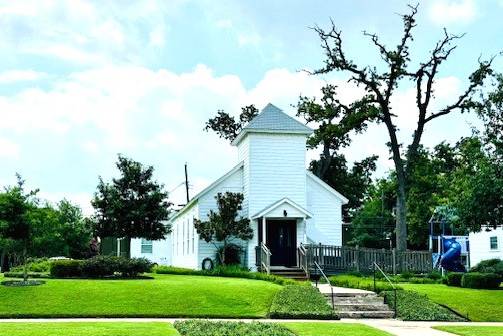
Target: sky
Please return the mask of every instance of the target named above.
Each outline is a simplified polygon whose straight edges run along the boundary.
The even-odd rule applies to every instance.
[[[156,179],[163,184],[176,205],[184,201],[183,188],[174,189],[184,180],[184,162],[188,163],[191,194],[198,192],[238,163],[236,149],[216,135],[203,130],[205,122],[220,108],[236,116],[243,105],[254,104],[261,109],[270,101],[293,117],[299,96],[318,97],[321,87],[327,83],[338,84],[340,98],[347,103],[359,97],[361,90],[348,83],[343,75],[310,76],[302,70],[315,69],[323,65],[323,55],[318,38],[310,26],[329,27],[330,18],[342,32],[347,55],[362,65],[377,65],[381,61],[362,31],[376,32],[390,47],[398,43],[402,29],[399,13],[407,12],[407,1],[335,1],[267,0],[245,1],[211,0],[107,1],[7,0],[0,3],[0,186],[13,185],[16,172],[21,174],[30,188],[39,188],[41,198],[54,202],[66,198],[80,205],[88,215],[93,211],[89,203],[101,175],[107,181],[118,174],[114,166],[118,152],[154,167]],[[435,88],[435,97],[431,111],[453,101],[466,86],[469,74],[475,69],[478,57],[489,58],[503,49],[503,30],[501,26],[503,0],[431,0],[420,2],[418,20],[411,52],[414,63],[422,61],[446,28],[454,34],[466,33],[450,60],[442,66]],[[387,139],[384,127],[378,125],[355,137],[352,145],[344,151],[350,162],[375,154],[379,155],[377,176],[383,176],[392,166],[385,143]],[[479,124],[475,116],[455,114],[433,122],[423,137],[425,146],[433,146],[442,141],[454,142]],[[401,141],[409,141],[415,122],[414,88],[406,81],[396,92],[391,105],[397,114]],[[494,63],[496,70],[502,71],[503,60],[499,57]],[[317,151],[309,151],[308,158],[317,157]]]

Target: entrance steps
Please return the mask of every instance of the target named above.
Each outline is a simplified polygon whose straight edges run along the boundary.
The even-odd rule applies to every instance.
[[[334,291],[333,295],[334,307],[340,318],[364,319],[375,318],[394,318],[394,311],[389,306],[384,303],[384,298],[372,292],[368,291],[348,289],[346,288],[333,287]],[[332,294],[328,285],[323,284],[319,286],[320,292],[326,297],[329,304],[332,305]]]
[[[271,266],[270,271],[271,274],[284,277],[290,279],[302,281],[308,280],[307,274],[300,268],[296,267]]]

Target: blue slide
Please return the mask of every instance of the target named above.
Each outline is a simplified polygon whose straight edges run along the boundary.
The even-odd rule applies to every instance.
[[[462,249],[461,244],[454,239],[443,239],[443,250],[445,251],[442,255],[440,260],[440,264],[445,270],[453,272],[466,272],[466,268],[462,265],[460,255],[461,257],[461,251]]]

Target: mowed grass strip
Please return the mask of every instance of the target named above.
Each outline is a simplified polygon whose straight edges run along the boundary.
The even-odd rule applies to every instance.
[[[154,280],[48,280],[45,285],[30,287],[10,287],[0,286],[0,297],[2,298],[0,306],[0,317],[8,318],[21,317],[210,317],[233,318],[260,318],[266,316],[274,296],[282,287],[269,282],[245,279],[191,276],[156,275]]]
[[[310,323],[298,322],[291,322],[289,323],[281,323],[286,327],[299,336],[375,336],[392,336],[388,333],[362,324],[352,323],[339,323],[317,322]]]
[[[447,306],[463,316],[468,317],[471,321],[478,322],[503,322],[503,309],[500,308],[503,301],[503,289],[497,290],[467,289],[467,288],[451,287],[439,284],[432,285],[424,284],[400,284],[404,289],[411,290],[427,295],[433,302]]]
[[[458,335],[463,336],[499,336],[503,335],[503,327],[491,326],[439,326],[433,328],[436,329]]]
[[[130,336],[170,336],[179,335],[172,325],[167,323],[129,323],[131,322],[121,323],[106,322],[98,323],[75,322],[65,323],[14,323],[8,322],[6,323],[0,323],[0,335],[19,336]]]

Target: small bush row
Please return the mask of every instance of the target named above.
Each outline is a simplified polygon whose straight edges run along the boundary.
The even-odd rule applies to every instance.
[[[426,296],[413,291],[401,290],[397,290],[397,317],[403,320],[410,321],[463,321],[465,320],[448,309],[433,302]],[[382,293],[385,299],[385,302],[393,309],[395,308],[394,293],[393,291],[387,291]]]
[[[332,309],[323,295],[315,288],[311,286],[303,286],[289,285],[280,290],[276,295],[272,302],[269,314],[269,318],[288,319],[338,319],[337,315]]]
[[[300,284],[297,281],[269,274],[257,272],[251,272],[239,266],[218,266],[210,270],[198,270],[167,266],[156,266],[153,270],[155,273],[160,274],[186,275],[205,276],[233,277],[267,281],[280,285],[289,285]]]
[[[50,273],[52,277],[59,278],[70,278],[74,277],[81,278],[101,278],[113,276],[117,274],[123,277],[135,277],[140,274],[150,272],[153,266],[151,262],[144,258],[130,258],[110,256],[98,256],[85,260],[58,260],[51,263]]]
[[[453,272],[447,274],[445,278],[445,283],[449,286],[461,287],[465,288],[484,289],[499,289],[502,280],[501,276],[495,273],[481,273],[477,272],[461,273]]]
[[[239,336],[243,335],[252,336],[295,336],[295,334],[285,327],[278,324],[254,322],[250,323],[241,322],[219,321],[197,320],[187,320],[185,321],[175,321],[174,326],[182,336],[198,336],[202,335],[217,336]]]
[[[490,260],[486,260],[482,261],[472,268],[471,268],[470,272],[483,273],[493,273],[498,274],[502,279],[503,277],[503,260],[497,259],[488,259]]]
[[[4,273],[4,277],[9,278],[24,278],[24,272],[12,271],[8,272],[6,272]],[[48,273],[32,272],[28,272],[28,278],[50,278],[50,276]]]
[[[331,285],[339,287],[352,288],[366,290],[370,291],[374,291],[374,282],[373,278],[367,277],[360,277],[353,275],[344,275],[340,275],[332,276],[329,278]],[[393,290],[393,287],[387,282],[380,280],[376,280],[376,286],[375,290],[378,294],[383,291],[388,291]]]

